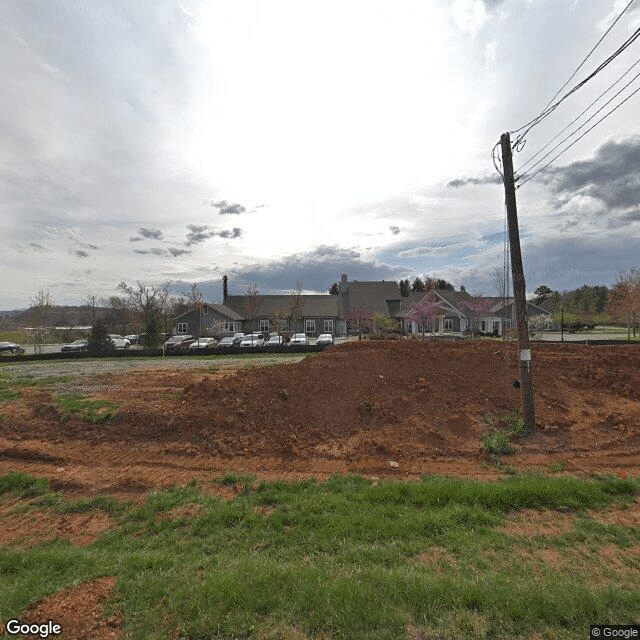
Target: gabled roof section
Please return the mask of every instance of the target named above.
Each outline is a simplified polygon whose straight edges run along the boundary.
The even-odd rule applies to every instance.
[[[215,304],[205,303],[208,308],[215,311],[220,314],[232,320],[243,320],[244,318],[234,310],[224,305],[220,304]],[[176,317],[176,321],[177,320],[192,313],[196,311],[196,308],[193,308],[188,311]]]
[[[346,293],[339,294],[342,316],[345,317],[349,312],[359,308],[364,308],[373,315],[382,314],[386,316],[390,316],[390,302],[402,300],[399,285],[394,281],[382,281],[366,282],[352,281],[348,283],[348,289]]]
[[[299,317],[338,317],[338,296],[326,294],[317,294],[306,295],[302,294],[300,298],[300,306],[298,312]],[[265,318],[280,314],[288,317],[291,315],[294,302],[293,297],[289,294],[263,295],[259,296],[256,312],[257,317]],[[239,313],[244,313],[245,317],[249,314],[246,305],[251,296],[238,295],[240,296],[227,296],[225,304]]]
[[[469,294],[465,293],[442,289],[434,289],[430,292],[436,296],[436,300],[441,304],[443,308],[459,316],[465,316],[466,318],[467,312],[459,306],[462,301],[470,300]]]

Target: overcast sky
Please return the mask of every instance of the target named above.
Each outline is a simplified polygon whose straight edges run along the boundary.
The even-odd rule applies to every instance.
[[[351,280],[397,279],[432,274],[486,295],[496,295],[493,272],[504,264],[504,191],[490,154],[503,131],[515,131],[542,111],[621,12],[629,0],[326,0],[320,3],[295,0],[244,1],[148,0],[5,0],[0,17],[0,225],[2,239],[0,309],[25,308],[39,289],[48,289],[58,303],[78,304],[89,294],[111,297],[120,281],[200,283],[211,302],[220,302],[222,274],[228,274],[230,293],[241,293],[254,283],[265,293],[289,292],[302,279],[304,290],[322,292],[345,272]],[[640,195],[640,94],[634,96],[517,192],[527,292],[543,284],[560,291],[587,284],[612,284],[617,272],[639,267]],[[513,158],[517,170],[639,59],[639,39],[528,134],[523,150]],[[640,0],[635,1],[566,88],[584,79],[640,26]],[[582,132],[639,86],[634,67],[582,120],[631,82]]]

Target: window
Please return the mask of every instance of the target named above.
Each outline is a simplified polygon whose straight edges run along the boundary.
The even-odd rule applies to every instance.
[[[453,320],[451,319],[444,319],[444,331],[453,331]]]
[[[239,324],[241,324],[237,321],[226,321],[228,322],[224,322],[224,328],[226,332],[240,332],[240,328]]]
[[[205,304],[203,307],[203,314],[206,315],[209,313],[209,309],[208,305]]]
[[[178,323],[177,326],[177,333],[180,334],[187,334],[188,332],[188,324],[186,323]]]
[[[307,319],[305,322],[305,332],[308,334],[312,334],[316,332],[316,323],[315,319]]]
[[[324,333],[334,333],[334,320],[332,319],[325,319],[324,322]]]
[[[260,322],[260,332],[264,331],[269,332],[269,319],[261,319]]]

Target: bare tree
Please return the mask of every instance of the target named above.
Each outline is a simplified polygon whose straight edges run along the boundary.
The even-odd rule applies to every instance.
[[[290,297],[290,301],[292,325],[292,330],[296,332],[296,322],[304,318],[304,300],[302,292],[303,292],[303,283],[302,279],[297,279],[296,286],[291,292]]]
[[[47,320],[46,315],[50,312],[54,305],[55,301],[49,290],[40,289],[36,295],[31,298],[30,315],[32,326],[31,332],[34,349],[34,354],[38,353],[42,353],[44,345],[51,334],[51,328],[45,325]]]
[[[181,295],[185,297],[187,301],[189,301],[193,308],[196,308],[200,302],[203,302],[204,298],[203,294],[198,287],[198,283],[192,283],[189,290],[181,292]]]
[[[262,304],[262,298],[258,287],[254,284],[248,287],[246,294],[246,299],[243,306],[250,319],[256,324],[260,308]]]
[[[94,294],[90,290],[82,301],[82,308],[86,310],[90,322],[92,326],[95,325],[96,320],[97,316],[97,309],[99,308],[100,302],[99,298]]]

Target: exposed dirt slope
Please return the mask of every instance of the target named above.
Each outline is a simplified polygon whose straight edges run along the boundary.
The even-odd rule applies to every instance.
[[[5,404],[0,425],[0,468],[20,469],[55,478],[60,489],[131,493],[231,470],[255,473],[264,478],[309,476],[324,477],[338,471],[409,477],[431,472],[483,477],[496,475],[481,442],[481,432],[504,425],[500,416],[519,405],[519,392],[512,384],[517,375],[515,344],[504,350],[500,342],[422,342],[408,340],[347,343],[296,363],[223,372],[145,371],[114,374],[100,378],[99,396],[124,402],[113,419],[100,426],[60,415],[50,391],[24,389],[23,397]],[[534,375],[538,433],[517,443],[517,452],[503,460],[519,469],[546,469],[550,462],[562,462],[570,473],[608,472],[640,475],[640,389],[637,383],[640,366],[640,349],[634,346],[540,345],[533,345]]]

